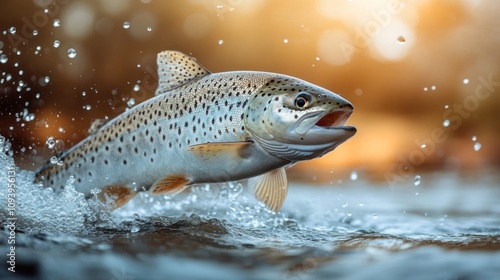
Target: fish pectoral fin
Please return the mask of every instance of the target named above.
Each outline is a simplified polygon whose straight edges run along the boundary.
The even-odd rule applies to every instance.
[[[188,187],[191,182],[191,180],[182,175],[169,175],[164,177],[157,181],[151,186],[150,191],[153,194],[158,194],[175,195],[181,192]]]
[[[201,158],[205,160],[216,159],[224,158],[230,156],[237,158],[247,158],[249,155],[249,148],[253,145],[253,141],[240,141],[238,142],[217,142],[195,145],[188,147],[188,150],[194,153]]]
[[[252,193],[257,199],[265,204],[267,208],[274,212],[278,212],[281,208],[287,194],[288,184],[285,168],[279,168],[268,173],[249,179],[248,184]]]
[[[118,208],[122,206],[135,196],[137,193],[125,185],[111,185],[104,187],[98,195],[98,198],[104,203],[110,206],[112,210]]]
[[[211,73],[207,70],[192,57],[177,51],[164,51],[157,54],[158,75],[159,79],[157,88],[154,95],[159,95],[169,91],[175,88],[210,74]]]

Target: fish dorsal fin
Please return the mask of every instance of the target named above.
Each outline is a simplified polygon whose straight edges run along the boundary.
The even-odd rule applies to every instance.
[[[158,194],[175,195],[183,191],[191,182],[191,180],[182,175],[169,175],[162,178],[157,181],[151,186],[150,191],[153,194]]]
[[[96,119],[94,120],[93,120],[88,130],[89,135],[90,134],[94,134],[96,132],[109,121],[105,119]]]
[[[231,158],[243,159],[249,157],[249,149],[252,144],[253,146],[253,141],[240,141],[238,142],[217,142],[201,144],[191,146],[187,149],[192,152],[205,161],[224,160]]]
[[[164,93],[189,82],[207,75],[211,73],[195,60],[195,58],[189,56],[177,51],[164,51],[157,54],[158,74],[159,80],[155,95],[159,95]]]
[[[267,173],[250,179],[248,184],[252,193],[257,199],[265,204],[267,208],[274,212],[278,212],[281,208],[287,194],[288,184],[285,168],[280,168]]]
[[[110,205],[111,209],[115,209],[120,207],[126,203],[136,195],[137,193],[125,185],[110,185],[105,187],[104,187],[98,195],[98,198],[104,203]]]

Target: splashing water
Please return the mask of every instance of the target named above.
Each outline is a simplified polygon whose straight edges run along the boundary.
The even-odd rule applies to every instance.
[[[153,196],[143,191],[123,207],[111,212],[96,198],[97,190],[89,200],[73,189],[70,177],[64,190],[58,193],[33,183],[34,172],[18,169],[10,153],[10,143],[0,136],[0,188],[5,191],[8,187],[8,178],[14,176],[16,189],[15,210],[17,225],[18,248],[31,254],[44,271],[50,270],[61,278],[85,279],[96,278],[95,271],[107,273],[107,279],[115,279],[116,269],[125,268],[124,274],[137,279],[147,279],[146,275],[157,274],[191,278],[226,279],[236,279],[248,274],[248,269],[274,279],[330,279],[335,276],[348,276],[352,279],[366,279],[368,275],[384,275],[379,279],[401,279],[401,275],[443,275],[448,278],[475,275],[477,279],[491,279],[499,270],[500,254],[480,251],[487,247],[499,249],[500,208],[497,202],[500,192],[495,183],[473,181],[474,189],[464,185],[464,180],[447,174],[433,179],[426,175],[426,187],[416,197],[412,188],[371,187],[371,183],[359,178],[339,187],[317,187],[292,184],[281,213],[272,213],[245,191],[245,185],[240,183],[211,184],[194,186],[188,191],[175,196]],[[7,193],[3,190],[0,194],[0,213],[4,224],[8,213]],[[422,264],[413,268],[406,265],[410,260],[413,265],[418,258]],[[450,248],[455,255],[453,266],[449,262]],[[416,174],[414,184],[420,185],[421,176]],[[478,248],[474,255],[468,252],[469,248]],[[193,270],[178,269],[192,266],[197,268]],[[69,271],[61,267],[75,267]],[[52,258],[44,258],[50,252]]]

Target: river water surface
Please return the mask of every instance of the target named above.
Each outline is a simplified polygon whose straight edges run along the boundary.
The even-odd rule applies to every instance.
[[[385,183],[375,183],[359,178],[322,186],[313,186],[291,183],[288,197],[280,213],[271,213],[252,198],[241,183],[192,187],[190,191],[173,198],[141,194],[124,207],[109,214],[95,199],[86,200],[69,186],[61,195],[31,183],[34,173],[16,167],[12,157],[2,152],[0,156],[0,217],[3,227],[0,238],[2,266],[0,279],[310,279],[500,279],[500,190],[497,177],[492,172],[465,177],[452,172],[422,174],[419,182],[390,186]],[[16,195],[14,213],[16,220],[14,233],[10,231],[7,220],[10,216],[7,197],[8,187],[15,187]],[[15,273],[8,271],[9,237],[15,234]],[[15,186],[7,184],[11,177],[15,177]]]

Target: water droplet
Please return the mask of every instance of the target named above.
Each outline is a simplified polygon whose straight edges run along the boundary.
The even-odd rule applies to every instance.
[[[53,45],[56,49],[57,48],[60,46],[60,41],[59,40],[55,40],[53,43]]]
[[[10,27],[9,29],[9,33],[14,34],[16,33],[16,28],[14,27]]]
[[[138,90],[139,92],[140,88],[139,84],[135,84],[133,88],[133,90],[137,92]]]
[[[347,201],[346,204],[345,202],[342,206],[342,208],[346,208],[348,205]]]
[[[58,19],[54,19],[53,22],[53,26],[56,27],[60,27],[60,20]]]
[[[35,118],[35,114],[31,113],[32,114],[25,114],[23,118],[25,120],[23,121],[29,122],[34,120]]]
[[[34,29],[36,30],[32,30],[34,31],[32,32],[33,36],[37,36],[38,34],[38,30]]]
[[[428,91],[428,88],[426,87],[424,87],[424,91]]]
[[[126,29],[128,29],[130,27],[130,23],[128,22],[124,22],[123,24],[123,28]]]
[[[68,179],[67,180],[66,185],[71,185],[75,182],[75,178],[74,175],[70,175]]]
[[[423,149],[425,149],[427,145],[426,144],[422,144],[420,147]]]
[[[443,122],[443,126],[446,127],[448,127],[450,125],[450,121],[448,120],[444,120]]]
[[[49,137],[46,141],[46,145],[47,145],[49,149],[53,149],[56,143],[54,139],[52,138],[54,137]]]
[[[465,78],[464,80],[463,78],[463,84],[467,85],[468,83],[469,85],[469,79]]]
[[[75,58],[77,54],[76,50],[72,48],[69,48],[67,54],[68,52],[68,57],[71,58]]]
[[[150,32],[152,31],[152,27],[147,27],[147,31]]]
[[[218,44],[221,45],[224,43],[224,39],[223,41],[222,39],[218,41]]]
[[[434,85],[432,87],[431,85],[431,90],[435,91],[437,87]]]
[[[8,57],[4,54],[1,54],[0,57],[0,63],[4,63],[3,64],[7,62],[8,61]]]
[[[420,175],[416,175],[414,179],[414,184],[415,186],[419,186],[421,183],[421,177]]]
[[[378,217],[377,213],[373,213],[372,216],[373,219],[378,219]]]
[[[130,98],[127,103],[128,107],[130,107],[130,108],[134,106],[135,104],[135,99],[134,98]]]
[[[50,77],[48,76],[47,75],[44,79],[45,83],[49,83],[50,81]]]
[[[130,231],[133,233],[139,232],[140,228],[139,226],[132,226]]]
[[[444,108],[447,109],[449,108],[449,105],[445,105]]]
[[[84,104],[83,109],[88,111],[91,110],[91,105],[85,105]]]
[[[472,137],[472,141],[475,141],[473,142],[477,141],[477,137],[475,135],[473,136]]]
[[[283,41],[286,45],[288,43],[288,39],[285,38]]]
[[[479,151],[481,148],[481,144],[478,142],[477,141],[474,145],[474,151]]]
[[[59,160],[56,156],[52,156],[50,160],[50,161],[52,164],[56,164],[60,161]]]
[[[58,131],[61,133],[65,133],[65,132],[64,128],[60,127],[59,126]],[[58,139],[58,141],[59,141],[59,140]],[[57,142],[57,141],[56,140],[56,142]]]
[[[350,179],[353,181],[356,181],[358,178],[358,172],[356,171],[352,171],[350,175]]]
[[[407,41],[406,40],[404,36],[398,36],[397,39],[398,43],[403,44]]]
[[[316,60],[319,61],[321,59],[318,57],[316,57]]]

